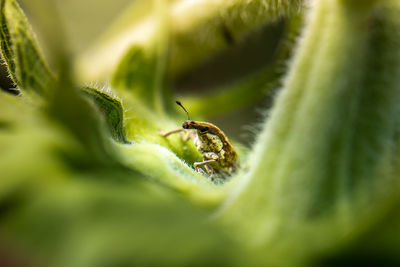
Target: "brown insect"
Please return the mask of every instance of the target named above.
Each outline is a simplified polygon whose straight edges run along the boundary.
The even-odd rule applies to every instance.
[[[233,146],[223,132],[216,126],[210,123],[190,120],[189,113],[179,101],[175,102],[184,109],[183,110],[187,113],[188,120],[184,122],[181,128],[169,131],[170,132],[161,133],[162,136],[166,137],[171,134],[183,131],[187,132],[189,137],[192,138],[197,149],[201,154],[203,158],[203,162],[195,162],[194,166],[200,173],[204,174],[209,173],[214,179],[214,176],[218,176],[225,177],[234,173],[239,167],[237,154]]]

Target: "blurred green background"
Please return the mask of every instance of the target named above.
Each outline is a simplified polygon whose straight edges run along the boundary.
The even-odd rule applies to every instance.
[[[289,49],[292,45],[290,39],[295,37],[294,31],[290,32],[292,38],[288,38],[287,21],[283,18],[255,29],[237,39],[228,36],[227,46],[221,51],[202,61],[187,68],[166,82],[174,93],[176,98],[195,97],[216,93],[230,87],[248,87],[249,94],[254,86],[264,88],[265,93],[261,93],[254,99],[245,105],[227,112],[210,112],[215,114],[210,116],[202,112],[201,119],[205,119],[217,125],[227,133],[233,139],[248,145],[252,143],[259,129],[258,124],[265,115],[265,110],[269,108],[274,92],[280,85],[280,75],[286,70],[286,61],[289,55]],[[110,30],[127,27],[117,20],[122,16],[131,18],[131,21],[124,20],[128,24],[144,18],[152,11],[152,1],[130,0],[103,1],[87,0],[83,1],[73,0],[63,1],[51,1],[59,12],[51,14],[58,17],[56,21],[60,21],[62,25],[56,25],[60,29],[64,29],[66,46],[72,54],[78,56],[86,51],[90,51],[91,47],[105,38]],[[46,17],[51,8],[41,8],[48,2],[40,1],[21,0],[20,3],[27,15],[39,39],[44,52],[49,58],[47,43],[48,33],[52,30],[46,23],[53,20]],[[12,86],[3,66],[0,70],[1,89],[9,90]],[[268,82],[257,77],[253,78],[255,74],[259,75],[266,72],[273,76]],[[171,62],[175,58],[169,58]],[[200,45],[197,49],[202,50]],[[213,109],[212,105],[209,110]]]

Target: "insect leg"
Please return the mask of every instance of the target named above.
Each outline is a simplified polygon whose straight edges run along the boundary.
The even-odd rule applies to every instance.
[[[172,134],[177,133],[183,131],[184,131],[186,130],[182,128],[178,128],[167,132],[159,131],[159,134],[163,136],[164,137],[166,137]]]
[[[202,162],[194,163],[194,165],[199,173],[203,174],[204,175],[210,175],[212,182],[214,179],[214,175],[215,173],[213,169],[208,165],[206,164],[214,161],[216,160],[209,160],[205,162]],[[205,172],[203,169],[199,166],[204,166]]]
[[[215,174],[215,172],[213,168],[212,168],[208,165],[204,165],[204,169],[205,168],[207,173],[211,175]]]
[[[206,176],[208,174],[200,167],[196,167],[196,170],[200,173]]]
[[[204,162],[198,162],[197,164],[195,163],[194,165],[197,171],[202,174],[206,176],[208,172],[209,175],[213,175],[214,174],[214,170],[206,164],[201,164]],[[204,167],[205,171],[201,168]]]
[[[210,160],[206,160],[202,162],[196,162],[193,164],[196,168],[201,166],[217,161],[214,159]]]
[[[203,160],[218,160],[220,157],[214,152],[204,152],[203,155]]]

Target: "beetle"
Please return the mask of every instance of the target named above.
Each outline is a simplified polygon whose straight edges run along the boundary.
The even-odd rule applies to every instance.
[[[208,122],[194,121],[189,118],[189,113],[179,100],[175,102],[186,112],[188,120],[184,121],[181,128],[180,128],[163,133],[162,131],[160,134],[165,137],[169,136],[171,134],[183,131],[187,132],[188,137],[192,138],[197,149],[201,153],[203,160],[202,162],[195,162],[194,165],[198,172],[211,175],[212,179],[216,176],[226,177],[233,174],[239,167],[238,156],[234,148],[222,130],[213,124]],[[201,168],[204,167],[205,171]]]

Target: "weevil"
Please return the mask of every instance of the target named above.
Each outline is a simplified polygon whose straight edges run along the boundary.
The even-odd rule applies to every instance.
[[[162,136],[166,137],[174,133],[185,131],[188,135],[188,137],[192,138],[197,149],[201,153],[203,160],[202,162],[195,162],[194,165],[198,172],[211,175],[212,179],[216,176],[225,177],[233,174],[239,168],[238,156],[234,148],[222,130],[213,124],[208,122],[194,121],[190,119],[189,113],[179,100],[175,102],[187,113],[187,120],[182,123],[182,128],[175,129],[161,134]]]

